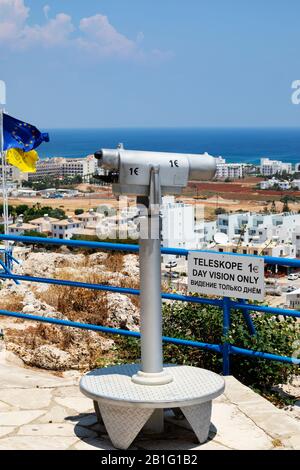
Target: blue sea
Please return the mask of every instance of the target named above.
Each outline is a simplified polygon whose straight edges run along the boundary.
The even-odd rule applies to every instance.
[[[115,148],[119,142],[124,143],[125,148],[155,151],[162,151],[190,153],[200,153],[207,152],[215,156],[223,156],[229,162],[242,162],[254,164],[259,162],[260,157],[266,157],[294,163],[300,162],[300,128],[248,129],[171,128],[149,128],[125,129],[116,128],[112,129],[48,129],[50,137],[50,142],[42,145],[39,149],[40,157],[63,157],[74,158],[83,157],[102,148]]]

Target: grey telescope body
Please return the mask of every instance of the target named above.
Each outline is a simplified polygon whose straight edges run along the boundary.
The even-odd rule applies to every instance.
[[[114,175],[113,193],[117,194],[122,194],[142,196],[147,196],[149,193],[150,174],[152,166],[159,167],[161,190],[162,194],[180,194],[183,188],[187,186],[189,181],[211,180],[214,176],[216,171],[216,159],[206,153],[201,155],[160,152],[155,152],[128,150],[121,148],[115,149],[103,149],[95,153],[95,157],[99,160],[97,165],[108,173]]]

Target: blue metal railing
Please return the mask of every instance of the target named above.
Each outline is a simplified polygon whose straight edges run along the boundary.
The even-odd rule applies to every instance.
[[[296,310],[284,309],[260,305],[250,304],[243,300],[234,301],[229,298],[214,299],[162,292],[162,299],[216,306],[223,310],[223,337],[227,337],[230,331],[231,310],[238,309],[242,311],[247,326],[252,336],[256,334],[255,327],[249,312],[258,312],[264,314],[287,316],[300,319],[300,312]],[[230,372],[230,355],[242,355],[291,364],[300,364],[300,359],[237,347],[226,342],[222,344],[213,344],[176,338],[163,337],[163,342],[204,349],[223,354],[223,374],[227,376]],[[120,243],[94,242],[79,240],[70,240],[9,235],[0,234],[0,240],[7,240],[31,244],[63,245],[71,247],[79,247],[93,249],[115,251],[138,252],[140,246]],[[19,275],[4,271],[0,275],[1,279],[11,279],[17,282],[34,282],[113,292],[117,292],[122,294],[139,295],[140,291],[136,289],[108,285],[85,283],[75,281]],[[28,320],[102,332],[103,333],[114,334],[139,338],[141,333],[131,331],[53,318],[0,310],[0,315]],[[300,260],[268,257],[263,257],[266,264],[300,267]],[[169,248],[162,248],[161,253],[187,257],[189,252],[185,249]]]

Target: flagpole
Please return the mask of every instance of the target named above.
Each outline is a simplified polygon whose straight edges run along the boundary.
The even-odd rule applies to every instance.
[[[4,150],[4,107],[6,103],[5,83],[0,80],[0,151],[1,155],[2,175],[2,182],[3,204],[3,218],[4,234],[7,235],[8,233],[8,216],[9,218],[8,209],[8,204],[7,181],[7,176],[6,153]],[[6,239],[5,244],[5,249],[8,250],[9,248],[9,243]]]

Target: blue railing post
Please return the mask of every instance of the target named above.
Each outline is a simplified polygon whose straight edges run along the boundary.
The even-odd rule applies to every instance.
[[[254,336],[257,334],[256,329],[250,314],[248,310],[242,310],[242,312],[243,316],[248,328],[251,335]],[[248,303],[244,300],[240,300],[240,304],[241,302],[244,306],[245,305]]]
[[[231,302],[230,298],[224,296],[223,301],[223,337],[225,337],[229,334],[230,328],[230,316]],[[230,375],[230,345],[227,341],[222,345],[223,363],[223,375],[225,376]]]

